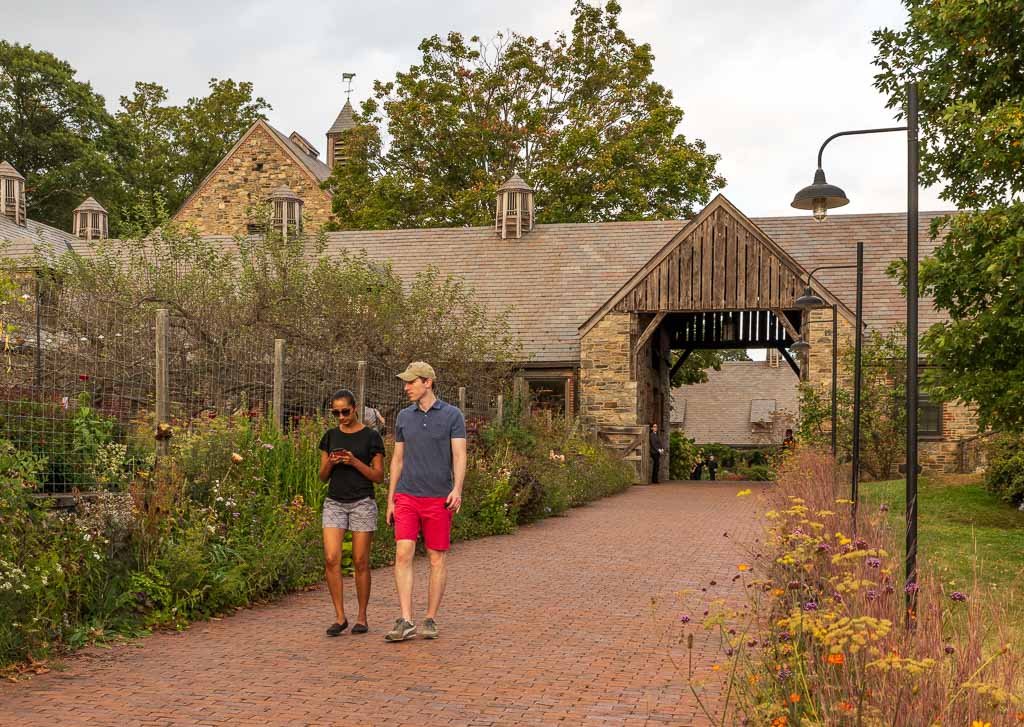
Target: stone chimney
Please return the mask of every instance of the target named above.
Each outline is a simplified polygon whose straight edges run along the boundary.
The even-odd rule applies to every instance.
[[[108,213],[95,199],[90,196],[73,211],[73,234],[78,238],[86,240],[94,240],[105,239],[109,236],[108,221]]]
[[[0,214],[7,217],[20,226],[27,226],[27,220],[24,185],[26,180],[13,166],[3,160],[0,164]]]
[[[534,191],[518,174],[514,174],[497,191],[495,230],[502,240],[512,236],[518,239],[524,234],[532,230],[534,217]]]
[[[344,132],[356,126],[353,107],[348,99],[333,124],[327,132],[327,166],[333,169],[336,163],[344,163],[345,159],[342,138]]]

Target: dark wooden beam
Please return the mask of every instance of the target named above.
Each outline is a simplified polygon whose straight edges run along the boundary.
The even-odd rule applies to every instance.
[[[799,378],[801,377],[801,372],[799,366],[792,357],[787,349],[783,346],[778,346],[777,349],[789,365]]]
[[[682,366],[694,350],[693,348],[687,348],[682,353],[672,367],[669,374],[669,381],[671,382],[678,369]]]

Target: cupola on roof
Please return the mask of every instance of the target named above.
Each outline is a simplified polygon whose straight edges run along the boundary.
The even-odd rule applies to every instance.
[[[0,214],[9,218],[17,225],[23,226],[27,224],[25,193],[25,178],[9,163],[5,161],[0,161]]]
[[[86,198],[73,212],[73,234],[78,238],[87,240],[104,239],[109,236],[108,217],[107,210],[91,196]]]
[[[518,174],[514,174],[498,188],[496,198],[495,232],[503,239],[510,237],[520,238],[523,234],[533,229],[534,221],[534,191]]]

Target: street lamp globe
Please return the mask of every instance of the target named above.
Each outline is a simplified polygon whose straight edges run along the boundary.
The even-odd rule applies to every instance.
[[[811,347],[809,343],[805,340],[801,338],[794,342],[790,347],[792,352],[798,354],[803,354],[808,353]]]
[[[810,309],[819,308],[824,306],[824,300],[819,296],[813,293],[810,286],[805,286],[803,294],[795,300],[795,304],[798,308],[805,309]]]
[[[792,208],[811,210],[815,219],[820,222],[826,218],[828,209],[840,207],[848,204],[849,200],[842,189],[834,185],[827,183],[823,170],[819,167],[815,173],[813,183],[797,192],[791,204]]]

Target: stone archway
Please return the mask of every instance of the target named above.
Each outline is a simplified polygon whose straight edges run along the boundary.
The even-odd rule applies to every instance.
[[[664,431],[671,397],[672,350],[683,351],[677,366],[694,350],[737,348],[778,349],[799,377],[806,377],[807,361],[795,361],[788,350],[796,339],[811,335],[812,319],[794,304],[802,291],[807,271],[720,194],[581,326],[580,406],[585,421],[600,432],[604,428],[645,427],[657,421]],[[815,290],[852,322],[853,313],[819,284]],[[644,462],[637,472],[637,481],[650,481],[649,462]],[[667,458],[661,463],[667,475]]]

